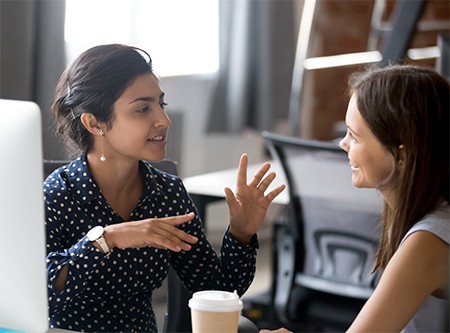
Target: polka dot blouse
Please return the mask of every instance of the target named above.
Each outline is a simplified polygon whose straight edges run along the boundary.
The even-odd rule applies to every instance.
[[[96,225],[104,226],[123,222],[122,218],[110,207],[90,173],[85,155],[81,155],[78,159],[54,171],[44,182],[45,217],[47,242],[47,262],[50,326],[78,331],[115,332],[157,332],[156,323],[151,303],[152,291],[161,285],[168,273],[168,268],[171,264],[185,285],[192,292],[207,289],[237,290],[240,296],[249,288],[254,276],[258,243],[255,235],[251,245],[241,245],[226,230],[219,257],[207,240],[199,217],[178,227],[200,239],[189,251],[173,252],[150,247],[122,250],[115,247],[107,256],[96,248],[86,239],[86,233]],[[197,211],[180,178],[161,172],[145,162],[140,162],[139,169],[145,180],[145,188],[141,198],[131,214],[130,220],[173,216]],[[63,266],[69,267],[64,289],[58,293],[54,287],[58,275]]]

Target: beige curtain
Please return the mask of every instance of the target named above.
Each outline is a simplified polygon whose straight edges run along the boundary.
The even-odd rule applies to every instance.
[[[295,21],[294,0],[220,0],[220,68],[216,91],[211,108],[207,131],[212,132],[224,132],[237,133],[246,128],[253,128],[259,130],[271,130],[278,120],[287,118],[291,79],[295,53],[297,27]]]

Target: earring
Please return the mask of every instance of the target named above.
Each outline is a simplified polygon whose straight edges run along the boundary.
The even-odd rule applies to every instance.
[[[99,132],[98,133],[98,134],[101,138],[101,152],[100,161],[104,162],[106,159],[105,155],[104,157],[103,148],[103,137],[104,133],[102,129],[101,128]]]

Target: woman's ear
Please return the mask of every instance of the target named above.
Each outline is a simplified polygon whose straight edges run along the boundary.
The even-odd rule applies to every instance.
[[[398,159],[397,164],[400,169],[403,169],[405,166],[406,157],[406,153],[405,150],[404,145],[400,145],[398,148]]]
[[[92,134],[95,135],[99,135],[99,133],[103,130],[99,123],[93,114],[89,113],[82,113],[80,119],[85,128]]]

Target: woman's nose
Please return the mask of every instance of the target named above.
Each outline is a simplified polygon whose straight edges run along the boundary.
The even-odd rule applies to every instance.
[[[161,108],[159,115],[158,121],[157,122],[159,126],[169,127],[171,123],[171,121],[168,114],[164,108]]]
[[[345,135],[344,138],[342,138],[339,142],[339,147],[345,151],[347,151],[347,145],[346,143],[347,135]]]

